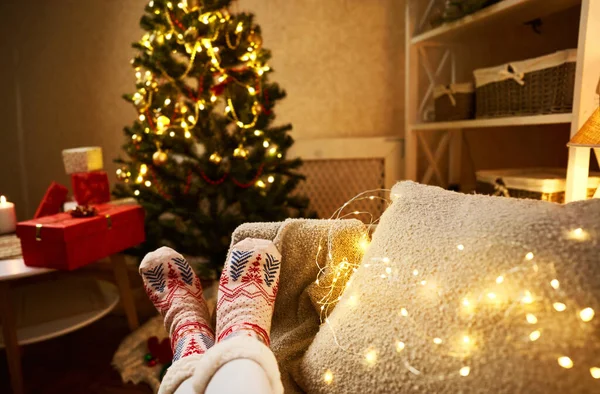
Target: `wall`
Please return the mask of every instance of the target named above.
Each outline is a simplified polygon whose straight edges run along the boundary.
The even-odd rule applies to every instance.
[[[118,155],[123,141],[122,128],[133,120],[135,113],[132,107],[119,97],[132,90],[134,81],[129,61],[133,53],[130,43],[142,37],[138,22],[146,2],[141,0],[3,0],[0,4],[0,118],[0,192],[16,202],[20,219],[30,218],[50,181],[55,180],[68,185],[69,181],[62,166],[61,149],[89,145],[103,146],[105,165],[112,179],[115,168],[111,160]],[[394,0],[365,1],[361,0],[240,0],[234,9],[254,11],[262,27],[265,46],[274,52],[272,66],[277,71],[274,77],[288,92],[288,98],[276,109],[280,122],[293,122],[295,139],[319,137],[401,135],[403,120],[403,2]]]

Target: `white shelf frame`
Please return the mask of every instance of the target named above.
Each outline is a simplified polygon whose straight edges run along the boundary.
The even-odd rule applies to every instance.
[[[405,128],[405,178],[429,184],[435,175],[440,186],[460,185],[463,130],[470,128],[505,127],[552,124],[571,124],[571,136],[574,135],[597,106],[596,91],[600,69],[600,47],[595,42],[600,35],[600,1],[590,0],[505,0],[460,20],[423,32],[434,4],[434,0],[430,0],[423,14],[418,16],[413,13],[417,0],[407,0],[405,22],[405,101],[406,105]],[[452,48],[460,36],[476,34],[477,29],[493,30],[496,23],[519,25],[525,21],[562,11],[577,5],[581,7],[575,92],[573,113],[447,122],[422,123],[423,112],[429,102],[440,75],[444,71],[450,71],[450,83],[456,83],[456,61]],[[585,198],[574,191],[573,184],[577,184],[575,168],[589,163],[589,157],[581,150],[570,149],[567,179],[567,201]],[[435,130],[444,132],[436,148],[432,150],[422,132]],[[447,48],[438,64],[432,64],[428,57],[428,49]],[[417,83],[421,71],[425,72],[429,84],[423,96],[419,96]],[[424,154],[428,165],[423,177],[419,178],[418,162],[420,154]],[[440,162],[448,156],[448,163]]]
[[[564,113],[562,114],[556,114],[540,115],[517,117],[510,117],[487,119],[478,119],[443,122],[417,123],[410,127],[414,130],[442,130],[457,129],[480,128],[503,127],[533,125],[556,124],[570,124],[574,116],[570,113]]]

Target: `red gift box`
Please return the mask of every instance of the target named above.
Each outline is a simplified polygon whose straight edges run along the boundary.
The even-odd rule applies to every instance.
[[[53,181],[48,188],[41,202],[38,207],[34,216],[35,219],[50,215],[56,214],[60,212],[63,205],[66,200],[67,200],[68,190],[66,187],[59,184]]]
[[[81,205],[98,204],[107,203],[110,199],[110,191],[108,177],[107,173],[104,171],[90,171],[92,172],[75,173],[71,175],[71,181],[73,190],[73,194],[77,203]]]
[[[98,211],[97,216],[86,218],[74,218],[68,213],[63,213],[23,222],[17,223],[17,234],[21,242],[23,258],[26,265],[34,267],[40,267],[69,270],[75,269],[142,243],[145,239],[144,226],[144,211],[140,205],[115,205],[110,203],[95,206]]]

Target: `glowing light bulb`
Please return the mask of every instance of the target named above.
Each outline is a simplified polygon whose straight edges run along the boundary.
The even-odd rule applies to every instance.
[[[277,158],[282,158],[282,154],[280,152],[277,156]]]
[[[359,242],[359,246],[362,251],[365,252],[368,248],[370,244],[369,240],[365,237],[363,237]]]
[[[227,113],[231,112],[231,108],[230,106],[226,106],[225,108],[225,112]]]
[[[190,123],[194,123],[195,122],[195,118],[191,115],[189,116],[187,117],[189,118],[187,118]]]
[[[265,140],[263,143],[263,147],[266,148],[267,148],[271,145],[270,144],[269,142]]]
[[[168,99],[165,99],[164,104],[165,105],[167,106],[172,102],[170,98],[166,98]]]
[[[526,319],[529,324],[536,324],[538,321],[537,317],[534,315],[530,313],[529,312],[526,316]]]
[[[419,272],[416,268],[414,271],[413,269],[413,275],[416,276],[420,273]]]
[[[273,176],[269,176],[267,179],[267,180],[269,183],[273,183],[275,179]]]
[[[324,373],[323,378],[324,382],[327,384],[331,384],[333,381],[333,375],[331,371],[329,370],[328,370]]]
[[[144,114],[140,114],[139,116],[139,120],[143,122],[146,118]]]
[[[424,286],[428,283],[426,282],[428,281],[424,280],[419,283],[423,286]]]
[[[391,274],[392,273],[392,269],[390,267],[386,267],[385,271],[386,271],[387,274]]]
[[[173,131],[172,130],[169,134],[170,137],[175,137],[175,132]]]
[[[258,180],[256,183],[257,186],[261,188],[267,187],[266,186],[266,185],[262,180]]]
[[[377,354],[376,350],[369,350],[365,355],[365,360],[368,364],[372,365],[376,363],[377,359]]]
[[[400,312],[401,316],[406,317],[408,316],[408,312],[405,308],[401,308]]]
[[[201,102],[198,106],[200,110],[204,110],[205,108],[204,104],[202,103]]]
[[[533,303],[533,297],[531,293],[527,290],[526,290],[522,299],[522,302],[526,304],[530,304]]]
[[[464,245],[460,244],[459,245],[458,243],[457,248],[459,251],[463,251],[464,249]]]
[[[398,353],[402,352],[405,348],[405,344],[403,342],[399,341],[397,342],[396,343],[396,350]]]
[[[462,300],[462,304],[467,307],[470,306],[470,301],[466,298],[465,298]]]
[[[491,292],[487,294],[487,297],[492,300],[495,300],[497,297],[495,293]]]
[[[553,307],[556,311],[560,312],[565,311],[567,307],[566,306],[564,303],[556,302],[557,303],[553,303]]]
[[[574,230],[573,231],[574,236],[579,237],[581,237],[583,234],[583,230],[582,228],[578,228]]]
[[[187,130],[186,130],[184,134],[185,138],[187,139],[191,138],[191,132]]]
[[[275,147],[273,147],[269,149],[269,154],[271,155],[275,155],[276,151],[277,153],[277,148]]]
[[[558,289],[560,286],[560,284],[558,280],[557,279],[553,279],[550,283],[551,285],[554,289]]]
[[[596,367],[592,367],[591,369],[590,367],[590,372],[591,376],[595,379],[600,379],[600,368]]]
[[[152,0],[149,2],[149,6],[150,8],[154,7],[154,1]]]
[[[381,260],[386,264],[388,264],[390,261],[391,260],[387,257],[385,257]]]
[[[459,372],[461,376],[466,377],[470,374],[470,367],[466,366],[464,367],[462,367]]]
[[[593,309],[589,307],[582,310],[581,310],[579,314],[582,321],[587,322],[591,321],[594,317],[595,313]]]
[[[248,92],[252,95],[256,94],[256,90],[252,87],[249,87],[248,90]]]
[[[217,101],[217,97],[213,95],[212,95],[210,99],[210,101],[214,103],[215,102]]]
[[[472,341],[471,340],[469,336],[465,335],[464,337],[463,335],[463,343],[468,344]]]
[[[443,344],[441,343],[443,342],[441,338],[436,337],[436,338],[433,339],[433,343],[437,345]]]
[[[144,175],[146,174],[148,169],[146,164],[142,164],[140,167],[140,172],[143,176]]]
[[[167,40],[171,40],[171,39],[173,35],[172,33],[168,33],[166,36]]]
[[[135,190],[134,193],[135,196],[139,196],[140,192],[139,190]]]
[[[236,25],[236,29],[235,32],[237,33],[241,33],[243,30],[243,23],[241,22],[239,22],[237,26]]]
[[[254,133],[255,136],[259,136],[263,134],[264,133],[260,130],[255,130]]]
[[[527,261],[528,260],[530,261],[534,258],[534,254],[532,252],[528,252],[525,257]]]
[[[569,357],[565,356],[562,356],[557,359],[558,364],[562,367],[566,369],[569,369],[573,367],[573,362]]]
[[[357,303],[357,297],[355,295],[351,295],[353,296],[350,296],[348,300],[348,304],[351,306],[355,306]]]
[[[131,138],[133,139],[131,140],[136,140],[138,138],[137,134],[133,134]]]
[[[538,340],[540,338],[541,334],[542,333],[538,330],[534,330],[536,331],[531,332],[529,336],[529,338],[532,342]]]
[[[141,175],[137,177],[136,182],[137,183],[141,183],[143,182],[143,178]]]
[[[504,277],[502,276],[498,276],[496,279],[496,283],[499,284],[503,283],[504,279]]]
[[[146,187],[150,187],[151,185],[151,181],[147,180],[148,181],[144,181],[146,182],[144,183]]]

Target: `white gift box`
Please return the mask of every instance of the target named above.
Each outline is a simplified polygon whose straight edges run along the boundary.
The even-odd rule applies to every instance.
[[[86,172],[99,170],[103,169],[102,149],[99,147],[83,147],[79,148],[67,149],[62,151],[63,161],[66,173],[71,174],[81,172]]]

